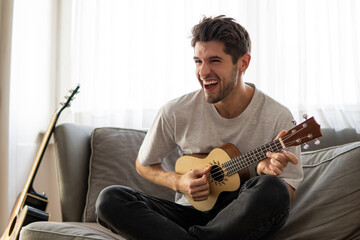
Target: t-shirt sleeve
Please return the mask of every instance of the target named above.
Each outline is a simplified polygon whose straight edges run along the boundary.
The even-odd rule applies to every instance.
[[[162,107],[159,111],[151,127],[146,135],[142,144],[139,151],[138,158],[140,163],[144,166],[162,163],[165,157],[171,153],[177,146],[175,142],[172,124],[171,115],[166,113],[166,107]]]

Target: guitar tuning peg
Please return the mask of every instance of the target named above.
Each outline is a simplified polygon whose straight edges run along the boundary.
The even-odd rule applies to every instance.
[[[303,114],[303,117],[305,120],[308,119],[308,115],[307,114]]]
[[[320,144],[320,140],[319,140],[316,138],[314,142],[316,144],[314,145],[319,145]]]
[[[60,102],[60,105],[64,106],[66,104],[64,102]]]
[[[304,143],[303,147],[304,149],[308,149],[309,147],[310,146],[306,143]]]
[[[292,120],[292,122],[294,125],[298,125],[297,124],[296,120]]]
[[[70,92],[68,93],[73,93],[75,91],[71,89],[72,90],[67,90]]]

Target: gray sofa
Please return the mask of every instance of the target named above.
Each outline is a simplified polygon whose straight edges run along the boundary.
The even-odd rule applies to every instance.
[[[19,239],[24,240],[74,239],[78,240],[89,239],[124,239],[96,223],[94,205],[99,192],[108,185],[119,184],[136,188],[153,195],[170,200],[174,200],[174,193],[167,189],[155,185],[143,179],[137,174],[134,165],[138,150],[146,132],[137,130],[113,128],[94,128],[73,124],[63,124],[56,127],[55,132],[55,146],[61,207],[63,222],[36,222],[23,227]],[[360,239],[360,135],[352,129],[347,129],[339,132],[329,129],[322,129],[323,135],[320,146],[310,144],[310,151],[302,152],[302,159],[304,174],[304,180],[296,192],[296,199],[293,201],[288,221],[281,231],[276,235],[275,239]],[[178,157],[177,153],[173,153],[168,157]],[[164,167],[171,170],[165,163]]]

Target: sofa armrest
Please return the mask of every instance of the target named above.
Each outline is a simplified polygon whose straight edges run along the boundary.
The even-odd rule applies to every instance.
[[[84,126],[71,123],[59,124],[55,129],[54,134],[55,149],[57,172],[61,209],[63,221],[67,222],[69,221],[80,222],[82,218],[88,186],[89,163],[91,151],[90,148],[90,140],[93,127]]]

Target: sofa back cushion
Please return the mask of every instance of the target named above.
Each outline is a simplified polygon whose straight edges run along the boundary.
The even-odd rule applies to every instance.
[[[275,239],[353,239],[360,236],[359,220],[360,218],[360,152],[360,141],[348,144],[304,153],[302,153],[302,160],[304,175],[304,180],[296,191],[296,195],[292,205],[288,220],[283,228],[277,235]]]
[[[145,136],[146,132],[144,131],[116,128],[95,128],[91,137],[91,153],[89,171],[88,189],[83,217],[83,221],[88,222],[92,222],[96,221],[95,212],[95,203],[101,190],[110,185],[125,185],[142,191],[145,193],[161,198],[173,201],[175,194],[174,192],[166,188],[154,184],[146,180],[139,175],[135,168],[135,163],[140,146]],[[168,168],[168,166],[163,167]]]

